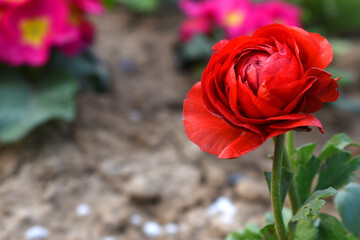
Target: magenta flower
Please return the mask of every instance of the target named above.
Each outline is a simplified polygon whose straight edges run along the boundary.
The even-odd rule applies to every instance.
[[[254,14],[258,20],[259,25],[256,27],[261,27],[270,24],[274,23],[278,23],[287,25],[292,26],[296,26],[300,27],[301,25],[300,16],[301,18],[301,9],[295,5],[279,1],[270,1],[261,3],[256,6],[256,13]]]
[[[69,56],[73,56],[77,54],[82,50],[88,47],[93,41],[94,36],[95,32],[94,27],[87,21],[86,17],[86,13],[102,14],[104,10],[103,6],[99,0],[70,0],[70,15],[67,22],[68,26],[76,33],[75,37],[70,41],[60,45],[60,50],[64,53]]]
[[[19,5],[23,4],[29,1],[30,0],[0,0],[0,5],[6,6],[10,6]]]
[[[247,0],[213,0],[213,12],[216,25],[221,27],[225,30],[227,38],[231,39],[240,35],[248,34],[256,28],[256,24],[255,26],[256,19],[254,19],[252,14],[253,8],[252,4]]]
[[[66,55],[69,56],[74,56],[78,54],[81,51],[87,48],[93,41],[94,36],[95,32],[94,27],[88,21],[84,20],[80,22],[79,23],[76,27],[77,34],[75,39],[67,43],[63,44],[59,46],[61,51]]]
[[[0,0],[0,8],[1,12],[0,19],[0,60],[14,66],[23,65],[39,66],[43,65],[48,61],[51,49],[55,47],[59,48],[68,55],[74,55],[90,45],[93,39],[94,33],[94,28],[86,19],[87,13],[97,14],[101,14],[104,10],[101,0],[4,0]]]
[[[211,0],[196,1],[192,0],[179,0],[179,6],[185,15],[191,18],[206,18],[210,21],[212,21],[212,19],[214,8],[214,2],[216,5],[217,1]]]
[[[60,0],[54,0],[50,1],[46,0],[31,0],[20,6],[8,8],[2,13],[0,24],[0,58],[4,61],[14,65],[28,64],[33,66],[42,65],[47,62],[50,48],[53,43],[66,41],[71,38],[72,33],[67,31],[64,27],[63,23],[67,17],[68,12],[65,4]]]
[[[224,30],[228,39],[230,39],[242,35],[248,35],[254,32],[254,30],[265,25],[276,22],[292,26],[300,26],[300,14],[301,12],[299,8],[291,4],[278,1],[271,1],[260,3],[251,2],[250,0],[205,0],[201,1],[189,0],[180,0],[179,5],[184,14],[190,18],[183,23],[180,31],[182,41],[188,41],[195,33],[207,33],[217,27]]]

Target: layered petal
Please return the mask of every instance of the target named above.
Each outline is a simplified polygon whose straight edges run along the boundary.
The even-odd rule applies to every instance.
[[[205,107],[202,102],[201,95],[201,87],[199,82],[193,86],[184,102],[183,117],[183,122],[185,127],[185,131],[190,139],[199,146],[201,150],[212,154],[219,155],[224,149],[238,138],[244,133],[243,129],[233,127],[229,125],[224,121],[216,116],[212,115]]]

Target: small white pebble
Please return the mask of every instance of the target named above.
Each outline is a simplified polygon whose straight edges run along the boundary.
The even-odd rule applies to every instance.
[[[133,214],[131,215],[129,220],[132,225],[138,226],[142,224],[143,220],[142,216],[138,214]]]
[[[146,222],[143,227],[143,231],[147,237],[153,238],[162,235],[163,231],[162,227],[157,223],[155,222]]]
[[[89,205],[82,203],[83,204],[79,204],[76,208],[76,213],[79,217],[83,217],[89,215],[91,212],[91,207]]]
[[[43,239],[47,238],[50,234],[50,231],[42,226],[36,225],[27,230],[24,235],[26,239],[31,240],[36,240]]]
[[[212,204],[208,207],[206,211],[208,216],[220,215],[219,216],[221,221],[225,223],[231,223],[236,215],[238,210],[236,206],[232,203],[230,199],[224,196],[221,196]]]
[[[131,111],[129,115],[130,120],[134,122],[140,122],[142,120],[143,116],[142,112],[138,110],[135,109]]]
[[[106,236],[102,238],[100,239],[102,240],[116,240],[116,237],[112,236]]]
[[[173,223],[169,223],[164,226],[165,232],[171,235],[175,235],[179,232],[179,228],[177,224]]]

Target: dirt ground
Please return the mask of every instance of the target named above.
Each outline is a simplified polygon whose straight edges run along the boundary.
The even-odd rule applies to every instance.
[[[243,227],[247,221],[262,225],[264,221],[263,212],[270,210],[268,192],[262,171],[271,169],[271,162],[266,156],[273,151],[270,141],[252,153],[235,160],[219,160],[214,156],[202,152],[186,138],[182,124],[182,102],[187,92],[196,81],[189,72],[179,70],[174,50],[177,39],[177,27],[182,17],[171,12],[155,16],[135,16],[118,9],[95,21],[100,35],[95,50],[108,65],[113,76],[111,89],[104,94],[82,93],[78,98],[78,117],[74,124],[52,123],[40,128],[19,144],[3,147],[0,157],[0,240],[42,239],[59,240],[128,240],[151,239],[178,240],[212,240],[223,239],[227,232]],[[335,133],[345,132],[356,141],[360,141],[359,116],[327,106],[315,115],[322,121],[326,133],[322,135],[316,130],[310,133],[297,133],[297,145],[312,141],[320,141],[320,146]],[[356,70],[360,62],[358,48],[350,58],[346,57],[337,64]],[[326,211],[335,212],[330,204]],[[219,204],[224,212],[217,213]]]

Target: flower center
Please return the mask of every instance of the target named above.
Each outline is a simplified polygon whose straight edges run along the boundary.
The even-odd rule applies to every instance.
[[[233,27],[238,26],[242,24],[245,18],[243,13],[237,11],[233,11],[229,13],[225,16],[225,17],[224,21],[226,26],[231,27]]]
[[[20,23],[20,27],[22,38],[23,43],[30,45],[33,47],[39,47],[43,44],[46,37],[49,32],[50,28],[49,19],[45,17],[39,17],[35,18],[27,19],[21,21]]]

